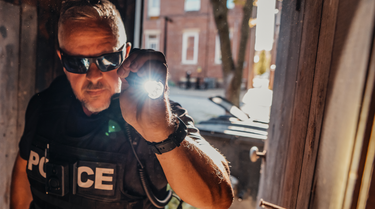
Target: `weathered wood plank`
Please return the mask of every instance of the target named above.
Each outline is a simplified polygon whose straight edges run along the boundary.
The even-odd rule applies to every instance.
[[[17,133],[17,141],[21,138],[23,132],[24,126],[24,122],[27,105],[30,99],[35,93],[35,83],[36,61],[36,48],[37,26],[37,10],[36,6],[29,5],[24,3],[21,8],[22,12],[21,20],[20,55],[21,60],[20,61],[19,77],[18,90],[18,110]]]
[[[290,126],[291,130],[289,138],[284,138],[283,141],[289,141],[290,145],[288,148],[286,159],[286,166],[284,176],[284,186],[281,191],[282,197],[282,206],[288,208],[296,208],[298,190],[301,176],[302,166],[308,123],[310,115],[310,107],[313,88],[315,69],[321,19],[321,15],[323,0],[305,1],[302,37],[300,48],[298,67],[297,71],[298,73],[294,95],[293,114]],[[305,199],[308,200],[309,196]]]
[[[337,7],[339,0],[335,0],[333,1],[324,1],[321,25],[320,28],[319,42],[315,67],[314,81],[308,125],[303,158],[303,162],[300,183],[298,191],[298,196],[296,208],[301,209],[308,209],[309,201],[312,190],[312,185],[315,166],[319,143],[324,110],[330,69],[331,59],[337,14]]]
[[[17,96],[18,88],[19,50],[19,41],[20,7],[0,0],[0,170],[3,172],[0,176],[0,208],[9,208],[9,199],[11,176],[14,161],[17,150],[17,146],[18,142],[16,138],[17,134]]]
[[[20,5],[20,1],[18,0],[2,0],[2,1],[15,5]]]
[[[296,0],[284,0],[282,8],[280,34],[279,42],[277,50],[278,57],[276,62],[277,70],[275,71],[274,94],[273,102],[272,106],[269,133],[269,137],[266,143],[267,159],[262,166],[262,172],[258,202],[261,197],[266,201],[279,205],[282,204],[284,183],[284,177],[290,144],[290,130],[292,122],[292,117],[294,101],[294,95],[297,79],[298,65],[302,34],[303,16],[303,11],[298,12],[296,9]],[[304,8],[305,1],[302,1],[302,8]]]
[[[375,57],[374,36],[372,39],[372,51],[369,57],[369,64],[365,82],[361,107],[360,116],[358,122],[358,127],[356,133],[355,143],[353,151],[353,155],[350,167],[350,174],[346,190],[344,208],[349,208],[356,209],[358,203],[362,206],[358,208],[364,208],[371,179],[371,176],[374,158],[374,148],[373,139],[371,147],[369,147],[370,139],[374,137],[371,136],[374,129],[375,99]],[[353,174],[357,174],[358,178],[350,178]],[[359,193],[361,193],[361,200],[359,200]],[[375,9],[374,11],[374,18],[375,16]],[[375,27],[373,24],[373,30]]]
[[[375,2],[371,0],[360,0],[356,1],[344,0],[339,1],[336,29],[332,58],[329,86],[322,131],[314,180],[314,187],[315,193],[311,200],[311,208],[327,208],[332,209],[345,208],[345,192],[350,186],[351,182],[356,181],[357,175],[354,171],[350,173],[350,167],[353,156],[355,141],[363,98],[364,87],[368,69],[369,54],[373,36],[375,8]]]
[[[352,199],[351,204],[351,209],[362,208],[370,209],[375,207],[374,198],[375,194],[371,192],[375,189],[375,173],[373,173],[375,157],[375,117],[374,119],[375,111],[375,51],[374,42],[373,42],[370,62],[364,94],[363,102],[356,139],[356,144],[354,154],[351,167],[351,172],[358,172],[358,178],[354,189],[347,188],[346,197],[345,199]]]

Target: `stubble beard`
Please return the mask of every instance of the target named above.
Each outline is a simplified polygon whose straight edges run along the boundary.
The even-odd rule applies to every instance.
[[[92,113],[98,113],[104,110],[108,109],[108,108],[110,105],[110,98],[109,98],[105,101],[101,102],[104,103],[99,106],[94,105],[92,104],[96,102],[95,100],[105,99],[101,97],[105,97],[107,95],[100,95],[96,97],[92,98],[87,98],[84,96],[81,97],[83,98],[78,98],[77,94],[76,93],[76,98],[81,102],[82,106]],[[86,92],[88,90],[95,90],[108,89],[107,87],[100,82],[94,84],[90,82],[82,89],[82,92]]]
[[[110,104],[110,100],[107,101],[102,105],[98,107],[94,107],[90,104],[91,103],[85,100],[80,100],[81,104],[88,110],[92,113],[98,113],[105,110],[109,108]]]
[[[112,94],[103,104],[97,107],[95,107],[91,104],[95,101],[90,101],[89,99],[82,98],[78,98],[76,95],[77,98],[86,109],[92,113],[98,113],[107,109],[108,109],[111,103],[111,100]],[[105,89],[109,89],[100,82],[96,84],[89,83],[84,89],[85,90]],[[115,92],[116,93],[120,93],[121,91],[121,84],[122,82],[120,78],[118,78],[119,80],[119,85],[116,87]],[[104,94],[103,96],[105,96]],[[95,100],[95,98],[93,99]],[[98,99],[100,99],[99,97]]]

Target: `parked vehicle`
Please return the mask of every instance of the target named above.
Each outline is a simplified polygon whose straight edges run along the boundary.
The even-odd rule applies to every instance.
[[[211,97],[209,99],[216,104],[224,108],[228,114],[207,120],[196,124],[200,131],[202,136],[211,144],[222,152],[230,163],[231,169],[231,174],[239,181],[235,187],[235,195],[240,200],[251,198],[255,201],[257,196],[260,174],[261,160],[252,163],[249,158],[249,152],[252,147],[255,146],[261,151],[263,151],[264,143],[267,138],[268,123],[260,121],[254,120],[245,113],[225,99],[219,96]]]

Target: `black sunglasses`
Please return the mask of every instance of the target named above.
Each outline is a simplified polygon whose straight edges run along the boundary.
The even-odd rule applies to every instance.
[[[71,56],[66,54],[60,49],[61,56],[61,60],[63,65],[68,72],[79,74],[86,74],[89,69],[91,63],[95,63],[99,69],[103,72],[111,71],[120,67],[124,60],[124,53],[122,49],[124,47],[121,47],[121,51],[112,53],[104,54],[100,56],[96,57],[89,57]]]

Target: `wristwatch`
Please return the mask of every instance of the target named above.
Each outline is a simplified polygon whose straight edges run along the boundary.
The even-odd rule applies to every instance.
[[[147,143],[152,151],[157,154],[162,154],[170,151],[177,147],[179,147],[181,143],[185,138],[187,134],[187,128],[183,121],[178,117],[175,117],[179,120],[179,124],[177,129],[175,132],[168,136],[168,138],[163,141],[159,142],[148,142],[147,140]]]

